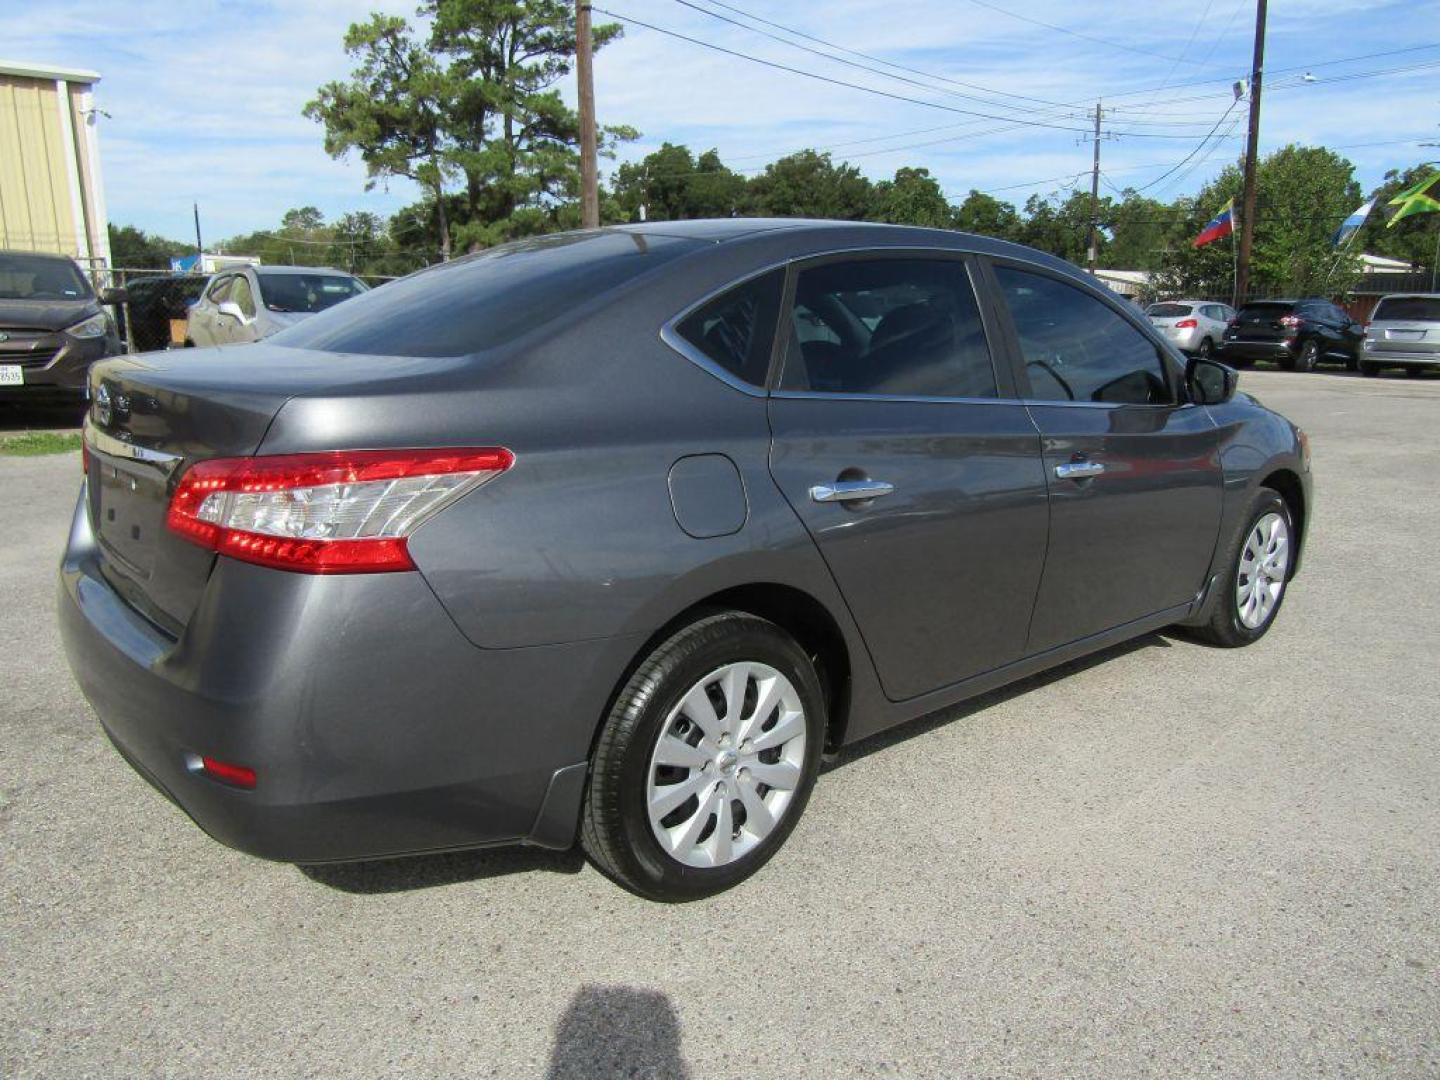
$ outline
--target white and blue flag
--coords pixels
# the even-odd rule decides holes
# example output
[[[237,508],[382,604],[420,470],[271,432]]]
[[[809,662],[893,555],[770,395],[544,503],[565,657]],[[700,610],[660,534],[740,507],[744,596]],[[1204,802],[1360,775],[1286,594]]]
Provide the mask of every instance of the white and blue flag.
[[[1354,211],[1342,222],[1333,239],[1333,245],[1338,248],[1348,242],[1364,224],[1375,204],[1375,200],[1371,199],[1363,204]]]

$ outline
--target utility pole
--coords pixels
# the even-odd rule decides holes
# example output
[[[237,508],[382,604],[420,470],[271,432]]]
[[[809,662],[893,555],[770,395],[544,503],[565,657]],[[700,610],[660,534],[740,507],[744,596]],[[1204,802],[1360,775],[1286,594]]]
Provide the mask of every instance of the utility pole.
[[[576,0],[576,14],[578,99],[581,143],[581,188],[582,228],[596,228],[599,224],[597,137],[593,78],[593,62],[591,20],[591,9],[588,0]]]
[[[192,203],[195,228],[197,255],[201,255],[203,260],[203,246],[201,236],[200,220],[198,210],[198,202]]]
[[[1267,8],[1267,0],[1257,0],[1253,61],[1249,90],[1250,95],[1247,146],[1244,164],[1240,238],[1236,265],[1234,306],[1239,307],[1248,291],[1256,200],[1256,179]]]
[[[1088,261],[1089,272],[1093,275],[1097,272],[1098,260],[1098,232],[1099,228],[1098,213],[1101,123],[1102,113],[1101,103],[1097,101],[1094,117],[1093,155],[1090,217],[1091,221],[1089,238]]]

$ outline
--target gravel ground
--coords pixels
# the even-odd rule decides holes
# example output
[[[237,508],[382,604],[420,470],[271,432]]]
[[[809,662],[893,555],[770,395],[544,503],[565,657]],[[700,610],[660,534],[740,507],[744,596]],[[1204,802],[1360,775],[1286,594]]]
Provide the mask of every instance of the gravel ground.
[[[250,859],[211,842],[130,771],[107,744],[67,674],[53,624],[52,580],[78,478],[77,458],[0,459],[6,525],[0,555],[0,956],[0,1076],[299,1075],[691,1076],[1297,1074],[1440,1076],[1440,583],[1437,425],[1440,381],[1246,373],[1241,383],[1311,431],[1319,492],[1307,563],[1272,634],[1250,650],[1222,651],[1156,635],[859,747],[828,769],[786,851],[735,893],[687,906],[656,906],[627,895],[575,856],[522,851],[426,858],[309,872]]]

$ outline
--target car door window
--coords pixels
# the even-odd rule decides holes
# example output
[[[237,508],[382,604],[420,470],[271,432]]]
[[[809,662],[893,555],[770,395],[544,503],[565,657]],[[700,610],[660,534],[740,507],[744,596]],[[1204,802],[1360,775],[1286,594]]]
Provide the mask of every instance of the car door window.
[[[1039,400],[1151,405],[1173,404],[1173,395],[1159,350],[1144,334],[1099,299],[1054,278],[1002,265],[994,270],[1010,310],[1030,380],[1032,397]]]
[[[804,267],[798,274],[790,320],[792,332],[781,385],[785,390],[908,397],[995,398],[998,392],[993,363],[966,264],[961,260],[872,258],[830,262]]]
[[[217,306],[225,300],[234,279],[233,275],[227,275],[216,280],[211,286],[206,294],[206,299],[213,305]]]
[[[784,276],[784,269],[776,269],[742,283],[714,298],[680,321],[676,327],[679,336],[711,362],[732,376],[748,384],[759,387],[765,384],[771,355]]]
[[[237,305],[247,319],[253,319],[256,314],[256,304],[249,281],[245,276],[241,275],[235,278],[228,295],[228,299]]]

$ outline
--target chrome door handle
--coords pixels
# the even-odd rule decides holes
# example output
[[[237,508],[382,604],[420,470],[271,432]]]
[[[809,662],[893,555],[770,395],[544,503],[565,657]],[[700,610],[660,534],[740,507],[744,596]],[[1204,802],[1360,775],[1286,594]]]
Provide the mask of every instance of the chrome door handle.
[[[828,484],[819,484],[811,487],[809,493],[812,500],[819,503],[839,502],[868,500],[891,494],[894,490],[894,485],[887,482],[870,480],[838,481]]]
[[[1076,480],[1092,477],[1102,474],[1105,470],[1104,464],[1100,462],[1084,461],[1064,463],[1054,467],[1055,474],[1058,478]]]

